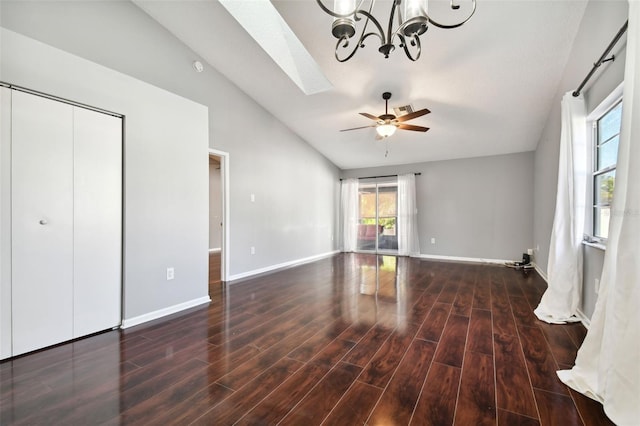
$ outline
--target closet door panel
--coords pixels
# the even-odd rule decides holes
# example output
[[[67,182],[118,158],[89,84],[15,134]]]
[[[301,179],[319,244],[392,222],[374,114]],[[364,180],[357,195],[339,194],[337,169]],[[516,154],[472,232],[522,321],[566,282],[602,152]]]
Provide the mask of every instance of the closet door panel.
[[[71,106],[40,97],[14,91],[12,103],[12,286],[13,356],[64,341],[72,338],[73,268],[73,240],[72,236],[73,216],[73,115]]]
[[[122,156],[122,119],[80,108],[74,108],[74,294],[74,337],[78,337],[117,326],[121,321],[121,274]]]
[[[11,208],[10,204],[11,184],[11,102],[12,90],[0,86],[0,360],[12,356],[11,286]]]

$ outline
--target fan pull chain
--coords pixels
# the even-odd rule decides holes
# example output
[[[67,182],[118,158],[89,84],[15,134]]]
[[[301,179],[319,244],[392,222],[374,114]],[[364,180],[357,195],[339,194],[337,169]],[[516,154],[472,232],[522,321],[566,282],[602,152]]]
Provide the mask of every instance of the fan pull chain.
[[[387,138],[385,145],[386,145],[385,156],[385,158],[387,158],[389,153],[389,143]]]

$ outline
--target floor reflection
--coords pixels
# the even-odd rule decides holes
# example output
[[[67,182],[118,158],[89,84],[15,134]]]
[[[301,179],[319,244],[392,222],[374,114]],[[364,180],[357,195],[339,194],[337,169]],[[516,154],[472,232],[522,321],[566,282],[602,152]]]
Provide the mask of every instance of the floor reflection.
[[[345,279],[343,288],[335,288],[340,297],[342,310],[341,315],[348,322],[370,325],[376,324],[393,329],[405,326],[407,314],[406,309],[407,290],[402,276],[406,274],[407,263],[405,258],[395,256],[368,254],[349,254],[341,258],[345,261],[344,270],[345,276],[351,275],[350,279]]]

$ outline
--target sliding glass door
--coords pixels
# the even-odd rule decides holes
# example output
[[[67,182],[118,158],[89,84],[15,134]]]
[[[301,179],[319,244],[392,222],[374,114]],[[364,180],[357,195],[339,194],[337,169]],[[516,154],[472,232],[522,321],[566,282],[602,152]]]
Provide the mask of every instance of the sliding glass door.
[[[395,254],[398,248],[397,233],[397,183],[361,183],[358,190],[359,217],[357,247],[359,251],[390,253]]]

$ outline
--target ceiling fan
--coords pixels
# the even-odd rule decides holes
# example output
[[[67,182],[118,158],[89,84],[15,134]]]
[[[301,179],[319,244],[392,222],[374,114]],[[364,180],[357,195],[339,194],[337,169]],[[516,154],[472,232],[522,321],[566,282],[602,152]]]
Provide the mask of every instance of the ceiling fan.
[[[397,128],[398,129],[425,132],[430,128],[408,124],[404,124],[404,122],[430,113],[428,109],[423,109],[403,115],[398,116],[388,113],[388,101],[391,97],[391,92],[383,92],[382,97],[385,101],[385,114],[377,116],[367,113],[359,113],[362,115],[376,122],[375,124],[359,127],[340,130],[341,131],[348,131],[374,127],[376,128],[377,135],[377,139],[385,138],[394,134]]]

